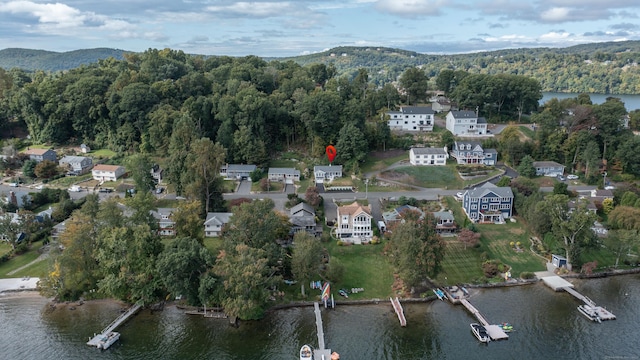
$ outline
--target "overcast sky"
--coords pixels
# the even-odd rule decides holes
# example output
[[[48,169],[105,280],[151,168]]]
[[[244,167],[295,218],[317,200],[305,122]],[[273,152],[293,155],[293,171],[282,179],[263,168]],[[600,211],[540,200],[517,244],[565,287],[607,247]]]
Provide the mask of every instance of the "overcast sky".
[[[300,0],[280,1],[270,0],[248,1],[211,0],[0,0],[0,49],[14,47],[60,51],[101,47],[115,48],[132,51],[141,51],[151,48],[170,48],[198,54],[223,55],[293,56],[322,51],[337,46],[384,46],[435,54],[528,47],[564,47],[584,43],[608,41],[640,40],[640,0]]]

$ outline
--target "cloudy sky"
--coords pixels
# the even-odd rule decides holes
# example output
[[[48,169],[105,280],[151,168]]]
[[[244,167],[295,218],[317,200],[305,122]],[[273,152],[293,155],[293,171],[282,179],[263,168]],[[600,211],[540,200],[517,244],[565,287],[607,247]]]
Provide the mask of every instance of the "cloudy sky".
[[[149,48],[171,48],[199,54],[224,55],[292,56],[322,51],[337,46],[383,46],[436,54],[527,47],[563,47],[590,42],[640,40],[640,1],[636,0],[291,0],[287,1],[269,0],[247,1],[209,0],[0,0],[0,48],[16,47],[60,51],[100,47],[108,47],[140,52]]]

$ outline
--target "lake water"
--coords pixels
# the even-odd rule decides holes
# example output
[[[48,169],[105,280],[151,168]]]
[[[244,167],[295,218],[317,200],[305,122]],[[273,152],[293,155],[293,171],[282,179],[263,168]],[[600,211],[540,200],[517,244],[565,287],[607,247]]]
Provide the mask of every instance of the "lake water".
[[[640,109],[640,95],[616,94],[617,95],[603,94],[587,94],[590,96],[592,103],[597,104],[601,104],[605,102],[607,97],[614,97],[619,98],[623,101],[628,112],[635,110]],[[539,103],[542,105],[547,101],[553,98],[556,98],[560,100],[568,98],[575,98],[580,94],[576,93],[564,93],[546,92],[541,93],[543,96]]]
[[[329,348],[340,353],[342,360],[478,359],[640,359],[640,343],[638,336],[640,317],[640,275],[626,275],[611,278],[573,281],[577,290],[613,312],[618,319],[599,324],[590,322],[577,311],[578,301],[565,292],[555,292],[541,284],[495,289],[471,289],[471,302],[493,323],[508,321],[516,328],[508,340],[480,344],[471,333],[469,323],[476,321],[462,306],[436,300],[428,303],[404,304],[408,325],[402,329],[388,302],[377,305],[339,305],[335,310],[323,310],[325,341]],[[1,295],[0,300],[0,359],[180,359],[295,360],[300,347],[303,343],[317,344],[313,307],[304,307],[270,312],[264,320],[243,323],[237,328],[229,326],[227,320],[191,316],[172,306],[153,314],[145,309],[120,328],[121,339],[109,349],[102,352],[85,344],[89,336],[104,327],[119,314],[120,306],[114,302],[90,302],[71,310],[63,306],[50,310],[46,299],[36,296]]]

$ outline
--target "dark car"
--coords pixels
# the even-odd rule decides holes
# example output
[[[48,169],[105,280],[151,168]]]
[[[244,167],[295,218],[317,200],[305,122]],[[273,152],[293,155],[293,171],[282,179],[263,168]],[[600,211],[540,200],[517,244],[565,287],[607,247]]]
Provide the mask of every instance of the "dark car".
[[[109,193],[113,192],[113,189],[107,188],[100,188],[98,191],[101,193]]]

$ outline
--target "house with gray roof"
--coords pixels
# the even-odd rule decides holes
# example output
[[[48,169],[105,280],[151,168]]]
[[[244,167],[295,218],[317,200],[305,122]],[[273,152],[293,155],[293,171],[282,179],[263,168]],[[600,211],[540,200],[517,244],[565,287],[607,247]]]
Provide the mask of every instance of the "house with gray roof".
[[[389,116],[388,125],[391,130],[410,131],[416,132],[423,131],[433,131],[435,111],[431,107],[409,106],[403,106],[397,111],[390,111],[386,113]]]
[[[565,166],[554,161],[533,161],[533,167],[535,168],[537,176],[546,176],[555,177],[564,174]]]
[[[217,237],[221,235],[224,226],[229,222],[231,217],[234,213],[222,212],[209,212],[204,223],[204,227],[205,237]]]
[[[434,165],[445,165],[449,155],[446,148],[435,148],[415,147],[410,149],[409,153],[410,157],[410,163],[413,165],[425,165],[429,166]]]
[[[436,220],[436,232],[441,234],[448,233],[455,233],[457,229],[454,216],[450,211],[439,211],[433,213],[434,217]]]
[[[311,235],[315,235],[319,233],[317,226],[315,212],[314,208],[310,205],[306,203],[300,203],[290,208],[290,222],[291,224],[290,235],[293,235],[298,232],[305,231]]]
[[[175,235],[175,221],[173,221],[171,217],[172,213],[177,209],[174,208],[157,208],[159,209],[150,211],[151,215],[158,221],[158,234],[162,236],[171,236]]]
[[[454,146],[451,152],[451,156],[456,159],[457,164],[481,164],[490,166],[494,166],[497,162],[497,151],[494,149],[484,149],[479,141],[463,140],[458,140],[454,142]]]
[[[300,181],[300,171],[294,168],[269,168],[268,173],[268,180],[273,181],[283,182],[287,184],[293,184]]]
[[[487,127],[487,120],[483,117],[479,117],[474,111],[461,110],[463,111],[450,111],[446,116],[446,127],[454,136],[488,136]]]
[[[491,223],[503,223],[505,219],[512,217],[512,209],[514,196],[511,187],[500,187],[488,182],[479,187],[465,191],[463,195],[462,204],[464,210],[469,219],[474,222]]]
[[[342,165],[330,165],[326,166],[314,166],[314,179],[316,184],[324,183],[325,181],[329,182],[336,178],[343,176]]]
[[[65,156],[58,161],[59,166],[66,169],[68,174],[77,175],[84,174],[88,172],[92,169],[93,165],[92,159],[90,157],[80,156]]]
[[[250,174],[257,169],[256,165],[234,164],[227,164],[221,167],[220,175],[224,178],[231,180],[243,180],[247,179],[250,180]]]
[[[57,154],[54,150],[50,149],[31,149],[29,148],[22,153],[28,155],[30,160],[33,160],[39,163],[45,160],[56,162],[57,160]]]

